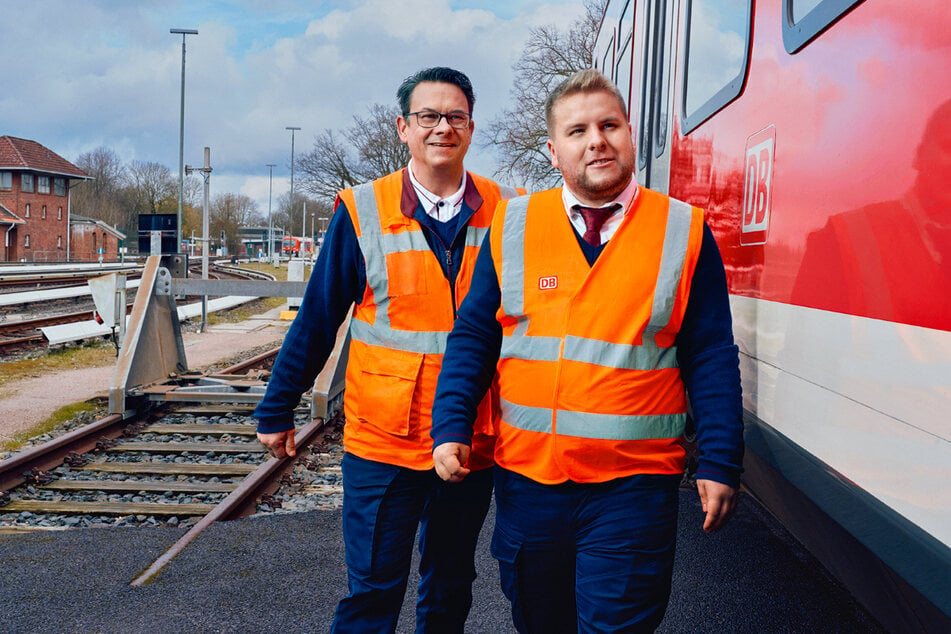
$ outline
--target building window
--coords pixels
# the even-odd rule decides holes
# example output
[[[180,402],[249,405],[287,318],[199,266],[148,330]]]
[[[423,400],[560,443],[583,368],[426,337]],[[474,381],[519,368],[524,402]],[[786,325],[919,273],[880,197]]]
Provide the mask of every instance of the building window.
[[[41,219],[46,219],[47,215],[47,206],[43,205],[41,209]]]
[[[57,248],[62,249],[62,236],[57,236]]]
[[[61,178],[55,178],[53,182],[54,188],[54,194],[58,196],[66,196],[66,190],[65,179]]]
[[[59,205],[58,210],[57,220],[62,220],[63,218],[63,209],[61,205],[60,207]]]
[[[37,182],[37,189],[38,193],[43,194],[50,194],[50,181],[49,177],[45,176],[39,176]]]
[[[8,190],[12,189],[12,172],[0,172],[0,190]]]
[[[25,218],[30,218],[31,214],[31,207],[30,203],[26,203],[25,206]]]
[[[21,174],[21,191],[25,193],[30,193],[34,192],[34,178],[33,174],[25,174]]]
[[[30,248],[30,236],[31,235],[27,234],[24,237],[24,248]]]

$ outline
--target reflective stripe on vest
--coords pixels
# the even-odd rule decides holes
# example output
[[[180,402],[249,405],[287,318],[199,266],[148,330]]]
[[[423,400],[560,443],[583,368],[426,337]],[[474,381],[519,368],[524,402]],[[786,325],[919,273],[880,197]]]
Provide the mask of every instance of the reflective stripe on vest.
[[[354,338],[367,344],[426,354],[439,354],[444,353],[448,332],[392,330],[386,305],[389,294],[389,285],[386,263],[386,254],[415,251],[431,252],[422,230],[412,229],[396,234],[382,234],[375,191],[372,182],[353,187],[353,191],[361,232],[357,239],[364,257],[368,287],[372,289],[377,307],[374,325],[358,319],[351,321],[351,334]]]
[[[557,434],[592,439],[617,440],[639,440],[661,438],[676,438],[682,434],[686,421],[686,414],[652,415],[617,415],[557,410]],[[501,418],[508,424],[522,430],[551,434],[552,430],[552,409],[532,407],[512,403],[504,399],[500,399]]]

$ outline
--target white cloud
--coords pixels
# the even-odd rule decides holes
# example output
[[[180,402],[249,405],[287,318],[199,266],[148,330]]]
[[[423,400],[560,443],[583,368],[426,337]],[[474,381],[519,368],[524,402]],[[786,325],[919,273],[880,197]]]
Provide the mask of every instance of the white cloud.
[[[200,164],[204,145],[211,146],[213,192],[233,191],[251,196],[265,214],[267,205],[267,163],[276,163],[273,200],[286,191],[290,150],[289,124],[302,127],[295,137],[297,152],[307,151],[321,129],[345,127],[372,102],[395,103],[395,90],[403,78],[424,67],[444,64],[468,73],[476,90],[475,125],[486,123],[508,102],[512,66],[523,47],[529,28],[541,24],[567,25],[584,11],[580,0],[517,0],[489,2],[437,0],[375,0],[324,2],[278,0],[265,9],[258,3],[149,2],[117,3],[107,0],[85,0],[80,10],[69,0],[43,0],[17,7],[16,18],[0,20],[0,41],[7,60],[0,103],[0,133],[35,139],[69,159],[102,145],[115,150],[123,160],[148,160],[163,163],[177,174],[181,67],[181,36],[168,33],[170,28],[197,28],[200,34],[187,36],[185,146],[185,163]],[[493,169],[492,155],[473,147],[468,160],[470,168],[487,173]]]

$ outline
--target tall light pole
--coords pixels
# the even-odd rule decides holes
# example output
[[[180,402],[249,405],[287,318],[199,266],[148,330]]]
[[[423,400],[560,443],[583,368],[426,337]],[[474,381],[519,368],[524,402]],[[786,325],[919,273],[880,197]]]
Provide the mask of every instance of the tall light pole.
[[[268,244],[268,262],[274,261],[273,260],[272,215],[271,209],[272,191],[272,186],[273,168],[277,164],[266,164],[269,169],[269,195],[268,218],[268,232],[267,236]]]
[[[198,35],[198,29],[180,29],[172,28],[169,33],[182,35],[182,51],[181,84],[180,125],[180,158],[179,163],[180,171],[178,204],[176,245],[175,252],[179,252],[181,248],[182,222],[183,196],[184,172],[183,146],[184,140],[184,111],[185,89],[185,59],[186,47],[185,43],[186,35]]]
[[[289,205],[291,212],[293,212],[294,198],[294,139],[295,131],[300,130],[300,127],[288,126],[284,129],[291,131],[291,158],[290,193],[290,198]],[[302,237],[305,230],[302,222]]]

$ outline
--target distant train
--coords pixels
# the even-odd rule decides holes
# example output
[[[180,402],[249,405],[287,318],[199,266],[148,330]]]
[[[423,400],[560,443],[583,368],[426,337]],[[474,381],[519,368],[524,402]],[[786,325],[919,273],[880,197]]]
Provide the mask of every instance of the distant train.
[[[312,238],[288,236],[282,238],[281,251],[282,255],[286,257],[312,257],[314,253],[314,243]]]
[[[743,380],[747,450],[744,485],[891,631],[951,631],[951,80],[951,10],[945,0],[609,0],[596,41],[593,64],[614,80],[627,100],[634,135],[638,182],[705,209],[726,265]]]

